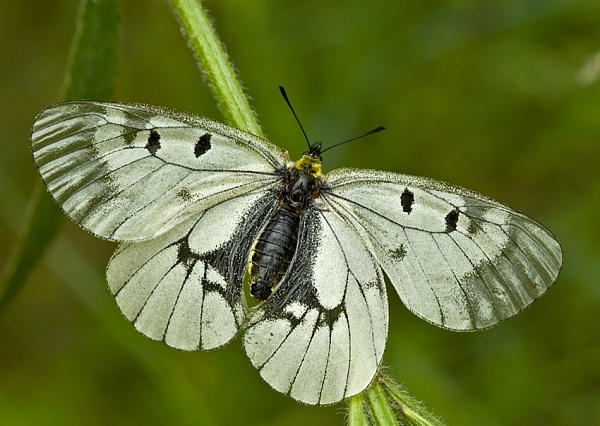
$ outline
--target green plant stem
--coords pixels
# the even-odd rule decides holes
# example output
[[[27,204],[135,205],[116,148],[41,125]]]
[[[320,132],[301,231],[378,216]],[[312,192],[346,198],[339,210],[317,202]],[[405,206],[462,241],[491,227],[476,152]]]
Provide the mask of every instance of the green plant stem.
[[[375,424],[379,426],[397,426],[398,422],[384,388],[378,380],[377,376],[371,385],[368,389],[366,396],[366,399],[372,415]]]
[[[392,404],[396,407],[402,424],[418,426],[444,426],[444,422],[428,410],[424,405],[409,394],[408,391],[388,377],[381,377],[382,385]]]
[[[379,372],[369,387],[359,394],[349,398],[348,426],[393,426],[397,425],[406,426],[444,426],[443,422],[433,414],[419,401],[413,397],[401,386],[386,374]]]
[[[364,400],[363,393],[360,393],[351,397],[348,402],[349,406],[348,411],[348,426],[368,426],[369,424],[366,413],[364,407]]]
[[[194,54],[223,115],[229,124],[259,136],[263,136],[263,132],[253,111],[225,51],[224,47],[219,38],[209,18],[198,0],[171,0],[174,12],[180,23],[185,37]]]

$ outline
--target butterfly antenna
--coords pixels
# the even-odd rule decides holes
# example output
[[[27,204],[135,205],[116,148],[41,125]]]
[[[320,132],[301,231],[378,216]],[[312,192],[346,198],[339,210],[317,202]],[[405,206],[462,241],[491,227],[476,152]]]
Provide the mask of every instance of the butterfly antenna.
[[[311,148],[311,144],[307,135],[296,113],[289,100],[285,90],[283,86],[279,86],[280,91],[283,97],[288,105],[302,132],[308,145],[309,149]]]
[[[360,135],[347,140],[336,144],[325,149],[320,152],[323,153],[331,149],[336,147],[347,143],[360,138],[379,132],[385,129],[383,125],[372,130]]]

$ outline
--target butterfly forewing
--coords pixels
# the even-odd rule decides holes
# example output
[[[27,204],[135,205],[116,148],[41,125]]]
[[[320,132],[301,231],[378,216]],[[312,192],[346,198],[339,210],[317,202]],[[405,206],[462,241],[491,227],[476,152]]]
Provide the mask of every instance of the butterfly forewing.
[[[225,200],[268,186],[279,178],[273,174],[277,166],[285,163],[287,157],[283,150],[262,139],[210,120],[200,117],[145,105],[87,101],[76,101],[57,104],[46,109],[37,118],[32,130],[31,141],[32,152],[40,173],[52,195],[68,216],[92,233],[103,238],[119,241],[139,241],[157,236],[208,208]]]
[[[328,201],[337,205],[350,221],[363,228],[369,234],[378,260],[406,306],[417,315],[437,325],[454,330],[471,330],[487,328],[515,315],[545,293],[555,280],[562,264],[562,251],[555,237],[544,227],[530,218],[502,204],[475,192],[429,179],[376,171],[340,169],[329,174],[330,193],[327,197]]]

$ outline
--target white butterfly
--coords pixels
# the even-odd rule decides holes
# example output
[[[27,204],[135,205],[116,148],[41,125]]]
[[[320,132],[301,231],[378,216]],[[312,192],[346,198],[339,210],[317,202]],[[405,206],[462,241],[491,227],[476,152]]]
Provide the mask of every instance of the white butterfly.
[[[144,335],[182,350],[209,350],[227,344],[242,328],[244,348],[253,365],[273,388],[306,404],[331,404],[363,391],[373,379],[384,351],[389,324],[384,272],[405,304],[417,316],[446,329],[463,331],[488,328],[519,313],[547,291],[556,279],[562,264],[561,246],[551,232],[532,219],[479,193],[430,179],[378,171],[343,168],[321,175],[321,145],[313,145],[298,162],[290,162],[287,152],[261,138],[196,115],[147,105],[73,100],[48,107],[36,118],[31,135],[32,154],[49,192],[70,218],[100,238],[122,242],[107,267],[107,283],[125,317]],[[244,277],[250,263],[251,294],[264,301],[248,313],[243,290]]]

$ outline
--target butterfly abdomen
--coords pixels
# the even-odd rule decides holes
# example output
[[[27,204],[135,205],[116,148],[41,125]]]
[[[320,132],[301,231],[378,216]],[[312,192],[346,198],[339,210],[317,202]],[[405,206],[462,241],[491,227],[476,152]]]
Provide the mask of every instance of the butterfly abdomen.
[[[258,239],[253,252],[250,280],[252,296],[258,300],[265,300],[270,296],[272,289],[283,277],[288,268],[296,250],[298,229],[300,218],[300,212],[293,207],[283,204],[270,220]]]

